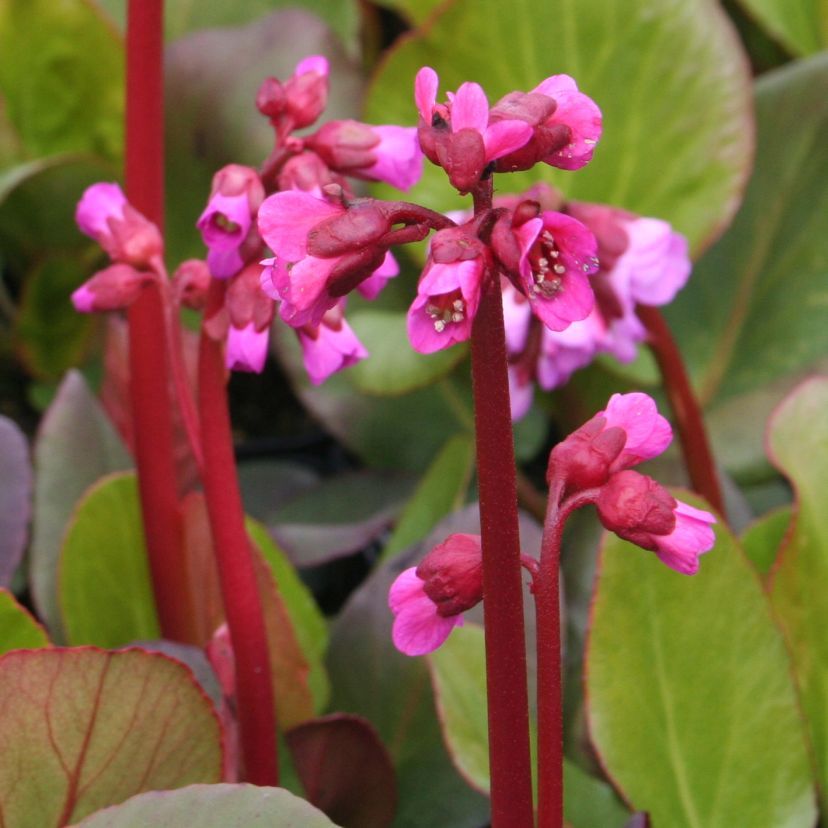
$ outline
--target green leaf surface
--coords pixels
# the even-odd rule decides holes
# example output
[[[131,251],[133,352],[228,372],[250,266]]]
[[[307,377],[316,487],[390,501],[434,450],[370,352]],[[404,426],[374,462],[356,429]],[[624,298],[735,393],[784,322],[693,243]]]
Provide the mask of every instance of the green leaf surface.
[[[112,160],[119,159],[122,149],[124,52],[120,38],[92,3],[81,0],[8,0],[0,6],[0,92],[5,98],[6,115],[16,130],[27,153],[34,157],[67,151],[89,151]]]
[[[173,788],[198,782],[218,782],[221,773],[222,751],[219,724],[211,704],[184,666],[160,654],[133,649],[114,653],[91,648],[67,649],[51,648],[11,652],[0,659],[0,697],[5,705],[0,722],[0,798],[5,826],[24,828],[66,824],[146,790]]]
[[[426,825],[444,825],[453,828],[477,828],[488,819],[488,801],[465,783],[454,769],[444,746],[435,712],[428,671],[423,659],[410,658],[397,652],[391,642],[391,614],[387,606],[388,587],[401,569],[416,562],[398,557],[386,565],[380,566],[352,596],[334,624],[328,661],[333,690],[331,709],[357,713],[372,722],[389,751],[397,772],[399,788],[399,804],[394,828],[421,828]]]
[[[418,25],[427,19],[430,14],[440,5],[443,0],[375,0],[376,4],[394,10],[414,25]]]
[[[828,193],[822,183],[828,178],[828,99],[823,92],[828,84],[828,53],[765,74],[757,83],[756,98],[758,125],[757,166],[745,196],[745,202],[728,233],[699,262],[685,290],[667,312],[703,402],[710,410],[715,445],[730,468],[748,468],[759,463],[762,429],[767,415],[790,387],[791,378],[802,374],[828,355],[828,326],[824,325],[828,291]]]
[[[664,218],[689,237],[693,250],[698,250],[725,225],[737,207],[748,168],[751,144],[749,81],[738,41],[723,13],[713,1],[679,3],[674,0],[519,0],[507,4],[497,0],[454,0],[392,52],[374,80],[366,103],[369,121],[416,124],[412,82],[420,66],[432,65],[441,77],[440,99],[469,79],[483,84],[491,103],[513,89],[529,91],[550,74],[569,73],[603,110],[604,133],[591,164],[576,173],[537,167],[528,173],[496,177],[496,190],[517,193],[541,177],[559,185],[570,198],[615,204],[639,213]],[[413,190],[413,199],[440,211],[460,206],[442,171],[427,163],[423,182]]]
[[[0,589],[0,655],[12,650],[21,649],[31,649],[49,646],[48,636],[43,628],[26,609],[17,602],[13,594],[5,589]]]
[[[39,613],[57,642],[64,641],[57,600],[57,572],[63,534],[75,506],[87,488],[107,473],[129,468],[132,463],[119,437],[80,373],[71,370],[66,376],[43,419],[34,445],[35,483],[32,541],[30,547],[30,575],[32,592]]]
[[[468,354],[468,348],[463,344],[430,354],[420,354],[412,348],[408,338],[405,313],[382,310],[361,310],[349,316],[349,323],[370,354],[368,358],[354,365],[350,371],[350,377],[358,391],[379,396],[398,396],[426,386],[447,375]]]
[[[715,547],[702,560],[699,574],[688,578],[664,566],[653,554],[607,535],[600,562],[587,657],[587,690],[590,733],[605,768],[629,803],[650,814],[653,824],[682,828],[728,828],[740,824],[753,828],[812,827],[816,818],[813,784],[801,721],[783,642],[760,583],[732,537],[720,523]],[[700,500],[682,494],[682,498],[703,506]]]
[[[630,814],[620,802],[611,787],[604,782],[588,774],[579,767],[565,758],[563,768],[564,792],[564,817],[573,828],[622,828],[628,825]]]
[[[0,203],[18,186],[34,175],[64,163],[77,157],[69,154],[54,155],[25,162],[0,170]]]
[[[117,647],[136,640],[148,640],[160,637],[145,544],[136,477],[132,472],[107,476],[90,488],[78,506],[67,529],[61,556],[59,590],[63,621],[68,641],[72,645],[91,644],[103,647]]]
[[[154,791],[137,796],[120,805],[108,808],[83,820],[74,828],[181,828],[186,825],[196,825],[200,828],[304,828],[337,828],[327,817],[304,800],[283,789],[240,784],[196,785],[174,791]]]
[[[457,434],[448,440],[427,470],[402,512],[392,534],[383,550],[382,559],[389,559],[426,536],[438,521],[462,505],[469,485],[474,466],[474,444],[471,435]]]
[[[828,46],[828,5],[822,0],[740,0],[741,4],[777,39],[794,55],[805,55],[817,52]]]
[[[746,528],[741,537],[740,541],[747,557],[755,567],[762,577],[768,575],[776,559],[786,533],[791,525],[792,515],[792,509],[788,506],[783,506],[772,511],[758,519]]]
[[[780,553],[778,565],[773,572],[770,586],[773,605],[789,643],[814,755],[824,808],[828,805],[828,711],[825,704],[825,687],[828,682],[828,600],[822,587],[828,577],[828,530],[825,523],[825,495],[828,484],[828,420],[825,413],[828,400],[828,378],[820,377],[804,383],[784,401],[773,417],[769,429],[769,448],[775,464],[790,479],[795,491],[792,529]]]
[[[255,95],[265,77],[289,78],[298,62],[309,54],[324,54],[331,64],[329,105],[326,110],[326,118],[356,117],[362,84],[360,71],[336,37],[319,18],[297,7],[278,11],[245,26],[198,31],[176,41],[167,48],[165,82],[168,209],[166,235],[168,258],[173,263],[192,256],[203,257],[206,250],[194,225],[208,200],[212,175],[226,163],[239,163],[258,167],[273,149],[274,136],[270,124],[255,108]],[[213,3],[209,5],[231,7],[233,3]]]

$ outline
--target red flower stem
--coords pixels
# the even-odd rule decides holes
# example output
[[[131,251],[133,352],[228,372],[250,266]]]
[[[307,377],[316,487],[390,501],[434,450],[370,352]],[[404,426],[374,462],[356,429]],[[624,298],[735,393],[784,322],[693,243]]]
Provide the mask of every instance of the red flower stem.
[[[173,445],[173,430],[168,382],[167,347],[162,299],[158,285],[149,285],[129,310],[129,390],[134,429],[135,456],[148,555],[155,599],[162,634],[165,638],[193,643],[196,638],[186,565],[183,554],[181,517],[179,507]],[[128,8],[126,86],[126,194],[132,205],[160,227],[163,223],[163,90],[162,83],[163,0],[130,0]]]
[[[648,333],[648,343],[660,369],[668,398],[675,417],[686,468],[694,491],[701,495],[721,514],[725,514],[722,493],[703,419],[702,412],[689,380],[681,354],[666,322],[658,308],[638,304],[636,311]]]
[[[590,490],[559,505],[560,488],[550,490],[544,527],[539,572],[533,581],[536,613],[537,693],[538,739],[537,749],[538,809],[537,828],[561,828],[563,821],[563,730],[560,595],[560,558],[563,530],[567,519],[574,510],[594,500],[598,492]]]
[[[475,429],[483,559],[484,613],[492,823],[493,828],[528,828],[533,825],[533,812],[520,544],[519,537],[514,453],[501,292],[497,271],[491,270],[484,275],[480,304],[473,326],[471,342]],[[491,208],[491,181],[487,181],[474,196],[475,212],[480,213]]]
[[[247,781],[259,785],[278,786],[278,767],[275,706],[265,624],[250,545],[245,526],[234,455],[226,391],[226,374],[222,344],[212,339],[202,330],[199,348],[198,373],[198,392],[204,460],[203,483],[220,580],[224,608],[235,659],[235,677],[242,747]],[[209,318],[223,305],[226,282],[213,279],[210,286],[205,318]]]

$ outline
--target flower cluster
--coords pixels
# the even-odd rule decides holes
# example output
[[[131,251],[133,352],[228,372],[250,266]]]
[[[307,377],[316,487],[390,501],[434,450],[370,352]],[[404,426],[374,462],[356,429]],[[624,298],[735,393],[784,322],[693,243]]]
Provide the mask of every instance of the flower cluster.
[[[656,554],[661,561],[678,572],[689,576],[698,572],[700,555],[710,550],[714,543],[714,515],[678,500],[653,479],[631,468],[662,453],[673,439],[669,422],[659,414],[654,401],[644,393],[614,394],[604,409],[558,444],[550,454],[548,477],[550,488],[549,508],[564,521],[574,509],[594,503],[603,526],[621,537]],[[389,606],[395,616],[392,635],[395,646],[406,655],[421,655],[439,647],[454,627],[462,624],[462,613],[482,600],[482,554],[479,536],[454,534],[428,554],[418,567],[406,569],[394,580],[389,593]],[[534,567],[524,559],[524,566],[534,574]]]

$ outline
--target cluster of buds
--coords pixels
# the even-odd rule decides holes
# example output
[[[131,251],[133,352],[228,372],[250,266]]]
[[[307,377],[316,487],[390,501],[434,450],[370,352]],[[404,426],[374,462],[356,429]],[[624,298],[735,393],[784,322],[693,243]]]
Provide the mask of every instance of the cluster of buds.
[[[700,555],[710,550],[714,543],[714,515],[678,500],[655,480],[631,468],[662,453],[672,440],[672,430],[667,420],[659,414],[654,401],[644,393],[614,394],[604,409],[558,444],[551,452],[548,470],[550,489],[549,507],[564,521],[574,509],[593,503],[603,526],[626,540],[655,553],[663,563],[678,572],[689,576],[698,572]],[[440,647],[455,626],[462,624],[462,614],[482,600],[482,552],[478,535],[453,535],[430,552],[418,567],[404,570],[390,586],[389,605],[395,617],[392,634],[395,646],[406,655],[421,655]],[[525,557],[522,564],[533,574],[538,570]]]

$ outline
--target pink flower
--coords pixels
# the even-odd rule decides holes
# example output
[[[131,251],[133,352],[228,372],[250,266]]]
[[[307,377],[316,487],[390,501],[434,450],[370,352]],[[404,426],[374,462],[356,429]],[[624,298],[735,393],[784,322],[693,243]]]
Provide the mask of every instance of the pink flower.
[[[319,385],[334,373],[349,367],[366,358],[369,354],[346,321],[339,305],[326,312],[318,326],[305,326],[296,330],[302,350],[305,367],[312,383]]]
[[[396,277],[399,273],[399,266],[394,256],[388,251],[381,265],[366,279],[359,284],[357,289],[361,295],[367,299],[372,300],[376,298],[391,278]]]
[[[664,563],[682,574],[692,575],[698,571],[700,555],[710,550],[716,540],[711,526],[716,522],[713,515],[677,500],[663,487],[651,478],[631,470],[623,470],[612,475],[598,495],[596,503],[599,518],[604,526],[621,537],[645,549],[654,551]]]
[[[438,614],[436,605],[424,592],[424,581],[417,576],[416,568],[412,567],[402,572],[392,584],[389,594],[389,606],[395,617],[392,629],[392,639],[395,647],[401,652],[410,656],[417,656],[431,652],[441,646],[455,626],[463,625],[463,615],[444,617]]]
[[[267,355],[269,336],[269,327],[257,331],[255,323],[251,322],[240,328],[231,324],[228,329],[225,363],[228,369],[233,370],[259,373],[263,370]]]
[[[311,125],[319,116],[327,104],[329,64],[323,56],[314,55],[306,58],[298,63],[293,74],[284,84],[274,77],[266,78],[259,88],[256,98],[256,106],[262,114],[268,117],[279,135],[284,137],[294,130]]]
[[[432,162],[444,168],[452,184],[461,192],[468,192],[478,183],[489,163],[521,147],[529,141],[533,133],[531,125],[519,120],[503,120],[490,124],[488,100],[481,86],[475,83],[464,82],[455,93],[449,93],[449,104],[436,104],[436,98],[439,82],[436,72],[429,67],[422,67],[415,80],[415,99],[420,116],[418,133],[422,150]]]
[[[262,262],[267,268],[262,274],[261,288],[272,298],[281,300],[280,317],[294,327],[319,324],[325,312],[334,306],[347,291],[369,277],[385,264],[386,251],[376,243],[391,228],[387,218],[370,203],[358,204],[347,209],[343,205],[319,199],[306,192],[287,191],[274,194],[264,201],[258,213],[259,232],[277,256]]]
[[[93,185],[86,189],[76,209],[75,218],[80,230],[97,241],[113,261],[126,263],[141,269],[152,267],[154,261],[163,253],[163,242],[158,228],[129,204],[118,184],[101,182]]]
[[[587,277],[598,269],[595,237],[583,224],[561,213],[545,210],[539,217],[529,219],[514,230],[520,249],[519,276],[524,293],[529,298],[533,311],[551,331],[562,331],[573,322],[584,319],[592,309],[595,300]]]
[[[472,324],[479,305],[482,280],[490,262],[488,250],[475,236],[466,235],[464,227],[439,230],[432,239],[430,254],[418,286],[417,296],[408,311],[408,334],[413,347],[421,353],[431,353],[469,339],[471,335]]]
[[[612,471],[625,469],[657,456],[665,450],[672,440],[672,430],[669,422],[658,413],[655,401],[646,394],[639,392],[624,394],[613,394],[608,403],[606,409],[595,416],[604,418],[606,429],[620,427],[626,435],[623,450],[613,463]]]
[[[392,125],[382,126],[372,126],[351,120],[328,122],[314,135],[305,140],[305,146],[314,151],[331,169],[341,173],[371,180],[383,181],[406,191],[418,181],[422,173],[422,153],[419,146],[416,129]]]
[[[479,535],[454,534],[430,551],[418,567],[405,570],[393,583],[389,592],[389,605],[395,616],[392,635],[395,646],[406,655],[420,655],[437,649],[445,640],[453,628],[463,624],[462,613],[479,603],[483,599],[481,539]]]

